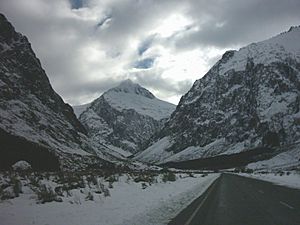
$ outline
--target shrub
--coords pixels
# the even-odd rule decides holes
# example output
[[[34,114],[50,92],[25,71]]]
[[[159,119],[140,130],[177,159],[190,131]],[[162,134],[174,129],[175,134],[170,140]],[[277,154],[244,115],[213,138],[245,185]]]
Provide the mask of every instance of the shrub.
[[[153,174],[139,174],[138,176],[134,178],[134,182],[138,183],[141,182],[149,183],[150,185],[155,182],[155,180]]]
[[[109,197],[110,196],[110,192],[109,189],[105,188],[104,187],[103,192],[105,197]]]
[[[90,192],[89,191],[85,199],[91,201],[95,200],[94,199],[94,197],[92,193]]]
[[[236,173],[240,173],[242,171],[238,168],[235,168],[233,172]]]
[[[34,174],[30,176],[29,175],[29,180],[31,185],[34,187],[39,187],[40,186],[40,182],[39,178],[35,176],[35,174]]]
[[[195,177],[193,173],[188,173],[189,177]]]
[[[176,181],[176,176],[173,172],[169,171],[170,172],[164,173],[162,178],[163,182],[172,181],[170,182]]]
[[[6,191],[2,191],[1,196],[1,200],[5,200],[14,198],[15,197],[13,193],[11,191],[5,190]]]
[[[56,186],[54,190],[55,192],[58,196],[62,196],[63,198],[63,191],[64,187],[62,186],[57,186],[57,188]]]
[[[93,185],[97,185],[98,184],[97,177],[92,174],[93,175],[87,176],[86,181],[87,179],[88,184],[92,183]]]
[[[37,193],[38,198],[39,202],[43,204],[47,202],[53,202],[51,201],[61,202],[62,200],[62,199],[58,197],[56,193],[50,188],[47,188],[46,185],[41,185],[40,188]]]
[[[147,184],[143,182],[142,185],[142,189],[146,189],[147,188]]]
[[[280,172],[279,175],[282,176],[284,175],[284,172]]]
[[[111,183],[113,183],[119,180],[118,179],[116,176],[112,175],[107,178],[105,180]]]
[[[245,171],[243,172],[248,173],[253,173],[254,172],[253,169],[245,168]]]
[[[18,197],[21,192],[22,194],[22,185],[21,181],[16,178],[17,177],[12,177],[11,180],[13,188],[13,191],[16,197]]]
[[[148,187],[146,183],[142,183],[142,189],[146,189]]]

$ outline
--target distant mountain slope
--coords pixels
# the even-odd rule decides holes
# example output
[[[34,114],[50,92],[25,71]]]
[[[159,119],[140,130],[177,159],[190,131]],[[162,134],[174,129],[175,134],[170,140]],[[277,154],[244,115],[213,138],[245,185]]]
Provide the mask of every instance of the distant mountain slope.
[[[77,118],[79,118],[79,116],[92,104],[89,103],[81,105],[73,106],[72,107]]]
[[[94,143],[112,148],[118,151],[122,149],[128,152],[136,153],[154,133],[161,129],[162,126],[169,117],[176,107],[173,104],[157,99],[151,92],[130,80],[125,80],[118,86],[107,91],[97,99],[91,103],[91,105],[80,115],[79,119],[85,127],[89,135],[94,141]]]
[[[137,156],[138,160],[157,163],[182,161],[212,157],[220,155],[229,155],[242,152],[251,149],[267,146],[272,149],[297,142],[300,138],[300,27],[292,27],[289,31],[262,42],[251,44],[237,51],[228,51],[223,56],[210,70],[204,77],[196,81],[191,89],[181,99],[179,104],[166,125],[148,148]]]
[[[62,99],[52,88],[45,72],[42,68],[40,62],[32,50],[31,46],[26,37],[16,32],[12,25],[8,22],[4,16],[0,14],[0,159],[0,166],[6,168],[18,160],[23,159],[31,163],[35,168],[44,169],[56,169],[67,167],[75,169],[81,166],[87,166],[87,164],[92,163],[100,165],[107,162],[96,157],[95,150],[90,144],[86,136],[87,132],[75,115],[70,105],[64,103]]]

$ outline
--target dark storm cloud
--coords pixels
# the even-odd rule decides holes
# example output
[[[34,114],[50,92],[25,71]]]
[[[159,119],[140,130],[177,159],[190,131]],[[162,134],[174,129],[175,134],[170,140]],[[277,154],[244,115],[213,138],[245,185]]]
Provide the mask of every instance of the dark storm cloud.
[[[189,2],[191,7],[187,14],[194,20],[194,26],[198,27],[198,30],[194,31],[189,31],[179,37],[174,37],[175,41],[176,47],[180,47],[193,48],[199,46],[214,46],[222,48],[243,45],[262,40],[270,37],[288,29],[292,25],[296,25],[300,23],[300,0],[250,0],[252,1],[244,0],[216,0],[212,5],[212,1],[198,1],[194,0]]]
[[[165,56],[164,60],[168,59],[169,54],[177,56],[184,52],[197,49],[201,52],[205,52],[208,48],[215,48],[222,52],[229,48],[237,48],[255,41],[263,40],[286,30],[293,25],[300,25],[300,0],[294,0],[170,0],[50,0],[0,0],[0,11],[5,14],[17,30],[28,36],[34,50],[41,61],[56,91],[71,104],[85,103],[109,88],[117,84],[123,79],[132,77],[143,86],[155,90],[163,98],[182,95],[189,89],[196,78],[187,77],[183,70],[177,69],[183,73],[167,77],[162,74],[170,68],[160,63],[160,57]],[[158,32],[153,31],[162,24],[164,20],[173,15],[181,14],[191,22],[165,37]],[[205,60],[208,67],[220,56],[210,55]]]

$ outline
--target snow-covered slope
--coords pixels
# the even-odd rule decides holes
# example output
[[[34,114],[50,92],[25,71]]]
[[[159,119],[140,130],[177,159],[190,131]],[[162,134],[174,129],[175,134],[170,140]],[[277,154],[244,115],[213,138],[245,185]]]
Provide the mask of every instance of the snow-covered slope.
[[[79,118],[79,116],[92,104],[89,103],[85,104],[76,106],[72,106],[72,107],[77,118]]]
[[[73,169],[81,165],[91,162],[101,165],[102,160],[95,156],[95,150],[89,143],[85,129],[76,117],[70,105],[64,103],[62,99],[52,88],[45,72],[42,68],[40,62],[32,50],[31,46],[26,37],[15,31],[12,25],[8,22],[4,16],[0,14],[0,159],[0,163],[1,167],[7,167],[22,159],[28,161],[34,168],[45,169],[58,169],[58,167],[73,167]],[[75,159],[81,159],[73,165]]]
[[[135,153],[139,150],[152,135],[159,130],[175,109],[173,104],[157,99],[151,92],[130,80],[125,80],[118,86],[107,91],[97,99],[91,103],[79,117],[80,120],[87,130],[89,135],[95,143],[102,146],[104,145],[114,149],[122,149],[128,152]]]
[[[203,78],[196,81],[190,91],[182,97],[178,106],[161,132],[147,149],[135,158],[139,160],[151,162],[181,161],[193,159],[206,158],[224,154],[228,155],[267,145],[271,148],[296,143],[300,138],[300,27],[292,27],[289,31],[262,42],[251,44],[237,51],[227,51]],[[150,151],[154,146],[167,139],[169,143]]]
[[[300,143],[296,143],[296,144],[289,145],[281,148],[285,150],[280,153],[269,159],[256,162],[252,163],[251,163],[246,167],[255,170],[288,170],[295,169],[300,167]]]
[[[104,94],[105,100],[110,103],[111,106],[121,112],[124,110],[128,110],[133,109],[139,114],[151,117],[157,121],[168,118],[175,109],[174,105],[156,98],[153,94],[138,84],[134,83],[130,80],[125,80],[117,87],[111,89]]]

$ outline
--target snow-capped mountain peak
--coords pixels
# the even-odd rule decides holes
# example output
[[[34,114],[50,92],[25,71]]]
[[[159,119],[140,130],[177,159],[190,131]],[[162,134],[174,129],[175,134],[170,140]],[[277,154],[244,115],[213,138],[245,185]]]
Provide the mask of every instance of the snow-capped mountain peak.
[[[178,106],[156,140],[143,152],[135,158],[139,160],[151,162],[183,161],[187,160],[208,158],[223,155],[229,155],[236,154],[253,149],[280,148],[284,150],[283,146],[290,145],[300,140],[300,107],[300,27],[292,27],[289,31],[280,34],[264,41],[253,43],[236,51],[227,51],[223,56],[209,71],[204,77],[196,81],[191,89],[182,97]]]
[[[138,84],[133,82],[132,80],[128,79],[123,81],[118,85],[119,86],[110,89],[105,93],[112,92],[120,92],[128,94],[133,94],[140,95],[147,98],[154,99],[155,97],[151,92],[146,89],[142,87]]]
[[[293,26],[289,30],[264,41],[253,43],[241,48],[237,51],[228,51],[232,54],[227,54],[226,60],[222,60],[222,64],[220,68],[220,75],[224,75],[224,74],[232,69],[236,71],[243,71],[246,67],[249,59],[251,59],[254,64],[259,64],[268,65],[272,63],[280,62],[288,58],[300,60],[300,47],[299,43],[300,31],[300,26]],[[222,57],[224,58],[226,54]]]
[[[175,109],[175,105],[158,99],[149,91],[143,87],[129,80],[125,80],[116,87],[112,88],[107,91],[97,99],[93,101],[79,117],[80,120],[88,131],[90,136],[95,140],[95,142],[123,149],[134,153],[139,151],[144,144],[153,134],[159,130]]]
[[[119,111],[126,110],[131,110],[129,109],[135,110],[138,114],[149,116],[156,120],[164,119],[169,117],[171,113],[175,110],[175,105],[156,98],[152,93],[143,87],[136,83],[135,83],[128,79],[120,83],[120,85],[108,90],[100,97],[104,97],[108,104],[112,107]]]

